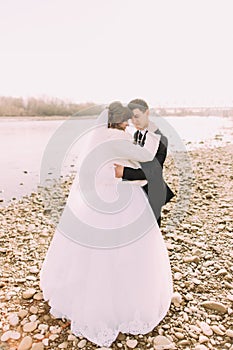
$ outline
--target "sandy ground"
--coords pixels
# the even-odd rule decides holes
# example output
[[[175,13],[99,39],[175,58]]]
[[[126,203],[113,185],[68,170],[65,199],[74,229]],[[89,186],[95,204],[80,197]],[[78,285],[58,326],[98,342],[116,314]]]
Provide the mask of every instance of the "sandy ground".
[[[233,242],[232,223],[232,155],[233,147],[230,145],[222,148],[200,149],[189,153],[190,163],[184,162],[184,158],[180,156],[180,167],[170,158],[166,159],[165,178],[177,194],[176,198],[164,207],[162,218],[162,232],[167,245],[173,274],[174,294],[169,312],[160,324],[149,334],[136,336],[120,333],[116,341],[112,344],[111,349],[187,349],[204,350],[208,349],[233,350],[233,255],[232,246]],[[1,276],[0,289],[0,306],[2,314],[0,323],[1,349],[21,350],[26,349],[95,349],[99,347],[85,339],[77,338],[70,333],[68,320],[54,319],[49,313],[50,306],[44,301],[39,286],[39,271],[68,195],[73,178],[68,178],[48,189],[40,188],[32,194],[12,203],[0,211],[0,247]]]

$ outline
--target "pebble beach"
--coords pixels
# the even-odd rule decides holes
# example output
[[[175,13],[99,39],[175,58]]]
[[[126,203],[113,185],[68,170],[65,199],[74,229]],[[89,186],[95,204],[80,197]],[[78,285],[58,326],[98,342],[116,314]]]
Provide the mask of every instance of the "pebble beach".
[[[152,350],[173,349],[196,350],[233,350],[233,279],[232,180],[233,176],[232,165],[233,146],[229,144],[223,147],[203,148],[190,151],[189,155],[194,176],[191,183],[188,179],[183,184],[172,157],[168,156],[165,165],[164,174],[166,180],[175,192],[190,190],[189,201],[185,208],[185,214],[181,221],[177,207],[177,196],[163,208],[161,230],[168,249],[173,274],[174,292],[170,309],[160,324],[151,332],[145,335],[132,335],[120,333],[117,339],[109,349],[147,349]],[[64,207],[74,175],[70,175],[47,188],[37,186],[38,190],[0,209],[0,259],[1,265],[0,298],[1,317],[0,324],[0,349],[20,350],[65,349],[102,349],[84,338],[77,338],[71,333],[69,320],[53,318],[49,313],[50,307],[44,300],[39,285],[39,272],[57,223]]]

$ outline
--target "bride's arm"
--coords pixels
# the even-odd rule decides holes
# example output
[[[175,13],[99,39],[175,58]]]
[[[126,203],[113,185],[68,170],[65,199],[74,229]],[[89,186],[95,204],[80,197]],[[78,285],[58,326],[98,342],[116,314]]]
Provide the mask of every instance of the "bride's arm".
[[[114,139],[113,146],[117,158],[124,158],[137,161],[142,162],[152,161],[158,149],[161,136],[153,133],[154,132],[148,132],[146,136],[146,138],[145,143],[143,147],[134,144],[131,138],[130,139],[126,136],[125,138]]]

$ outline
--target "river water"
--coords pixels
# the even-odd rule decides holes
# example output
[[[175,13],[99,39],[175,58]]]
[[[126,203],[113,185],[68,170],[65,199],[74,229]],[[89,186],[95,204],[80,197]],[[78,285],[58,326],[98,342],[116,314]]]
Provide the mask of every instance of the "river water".
[[[46,164],[46,169],[49,169],[48,180],[54,173],[59,171],[60,176],[65,176],[70,173],[75,172],[75,165],[80,144],[76,143],[74,147],[69,147],[79,135],[83,133],[95,123],[94,118],[87,118],[83,119],[73,118],[54,120],[40,120],[33,118],[12,117],[12,118],[0,118],[0,162],[1,166],[0,177],[0,206],[5,206],[14,198],[18,199],[25,195],[37,190],[37,186],[41,180],[41,168],[45,165],[45,161],[51,161],[51,164]],[[156,123],[162,132],[168,137],[169,143],[169,153],[181,150],[191,150],[206,147],[217,147],[232,143],[233,137],[233,118],[227,117],[197,117],[186,116],[184,117],[178,117],[152,118]]]

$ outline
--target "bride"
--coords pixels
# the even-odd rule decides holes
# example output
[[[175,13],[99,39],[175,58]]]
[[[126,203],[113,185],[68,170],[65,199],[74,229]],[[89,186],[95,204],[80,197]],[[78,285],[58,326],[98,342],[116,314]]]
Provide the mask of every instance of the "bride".
[[[77,336],[82,336],[100,346],[110,346],[120,332],[131,334],[148,334],[164,318],[170,306],[172,291],[172,278],[167,250],[156,220],[145,193],[142,188],[144,181],[125,181],[115,178],[114,163],[137,168],[141,167],[139,163],[152,160],[158,148],[160,136],[148,131],[144,147],[134,144],[131,135],[124,131],[133,113],[119,102],[114,102],[98,117],[97,124],[86,136],[78,161],[78,171],[71,188],[67,202],[51,242],[40,272],[40,285],[44,298],[51,305],[50,313],[57,318],[65,318],[71,322],[71,332]]]

